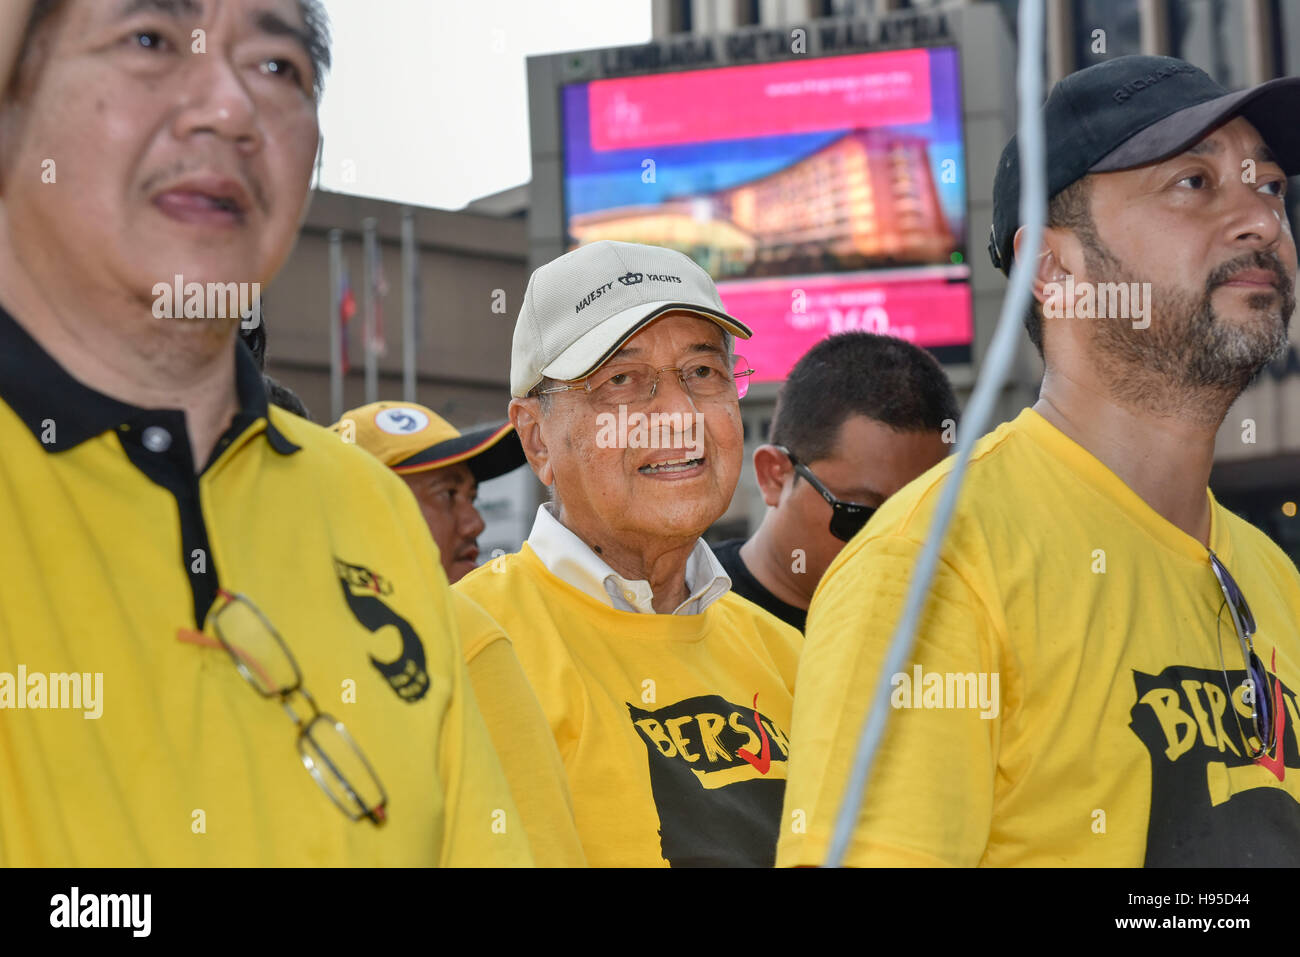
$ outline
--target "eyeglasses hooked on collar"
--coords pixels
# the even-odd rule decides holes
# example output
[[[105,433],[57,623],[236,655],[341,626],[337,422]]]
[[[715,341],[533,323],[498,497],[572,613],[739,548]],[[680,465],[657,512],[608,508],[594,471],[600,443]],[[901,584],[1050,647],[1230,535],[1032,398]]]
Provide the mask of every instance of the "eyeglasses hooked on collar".
[[[1252,638],[1256,631],[1256,622],[1243,593],[1223,563],[1212,550],[1208,550],[1211,566],[1224,598],[1219,610],[1218,625],[1221,629],[1224,608],[1228,610],[1243,658],[1244,674],[1240,694],[1234,693],[1223,658],[1221,636],[1218,643],[1221,665],[1227,691],[1231,694],[1234,705],[1229,709],[1237,720],[1243,743],[1250,758],[1255,759],[1271,755],[1276,745],[1275,691],[1272,678],[1255,651]],[[1244,707],[1250,708],[1250,729],[1255,733],[1253,739],[1248,736],[1234,704],[1239,696]],[[1260,743],[1257,749],[1252,743],[1252,739]]]
[[[321,712],[303,684],[302,674],[296,658],[273,624],[246,596],[219,590],[221,602],[211,615],[216,638],[187,629],[178,629],[178,640],[206,647],[223,647],[240,674],[264,698],[279,702],[297,728],[296,743],[303,766],[332,802],[352,821],[368,820],[378,828],[387,821],[387,794],[370,763],[342,723],[329,714]],[[302,713],[293,709],[296,702]]]
[[[802,476],[833,507],[829,530],[837,539],[847,542],[862,528],[876,511],[876,507],[842,501],[835,497],[817,478],[807,466],[798,461],[794,454],[783,446],[774,446],[789,458],[798,475]]]

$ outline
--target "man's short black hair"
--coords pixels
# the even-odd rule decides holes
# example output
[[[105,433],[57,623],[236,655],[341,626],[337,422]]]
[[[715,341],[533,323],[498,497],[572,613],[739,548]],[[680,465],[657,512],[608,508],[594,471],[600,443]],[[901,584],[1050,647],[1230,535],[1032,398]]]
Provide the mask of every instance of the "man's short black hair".
[[[299,9],[304,22],[307,38],[307,48],[313,67],[315,77],[314,86],[317,100],[323,92],[324,79],[332,65],[330,26],[328,16],[321,0],[299,0]]]
[[[269,402],[309,421],[313,421],[311,414],[298,395],[265,372],[267,337],[265,311],[263,307],[260,321],[252,329],[239,328],[239,339],[252,355],[257,367],[262,373],[264,384]]]
[[[779,392],[769,441],[786,447],[802,462],[812,462],[831,456],[842,424],[852,415],[862,415],[902,432],[940,431],[956,423],[960,412],[952,386],[939,364],[928,352],[901,339],[864,332],[848,332],[827,337],[807,352],[794,367]]]
[[[318,100],[323,90],[324,77],[332,65],[331,42],[328,16],[321,0],[298,0],[299,9],[305,26],[307,52],[312,62],[315,79],[315,94]],[[65,0],[35,0],[24,37],[19,68],[34,48],[33,42],[43,24],[64,5]],[[18,72],[16,68],[14,79],[16,83]]]
[[[268,375],[264,374],[263,378],[267,393],[268,399],[270,403],[309,421],[313,421],[310,413],[300,398],[289,388]]]
[[[252,329],[244,329],[241,324],[239,336],[243,343],[247,346],[258,366],[259,370],[265,371],[266,342],[267,343],[266,325],[263,313],[263,319]]]

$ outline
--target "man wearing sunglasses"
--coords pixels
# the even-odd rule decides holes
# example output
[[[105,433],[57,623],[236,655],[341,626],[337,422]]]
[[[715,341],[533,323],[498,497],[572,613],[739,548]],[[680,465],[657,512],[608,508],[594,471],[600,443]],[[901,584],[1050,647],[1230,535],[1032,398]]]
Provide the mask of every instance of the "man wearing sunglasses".
[[[1229,94],[1198,68],[1173,58],[1136,56],[1109,60],[1060,80],[1044,104],[1049,220],[1033,270],[1035,306],[1026,323],[1046,366],[1038,402],[978,441],[905,671],[879,674],[948,469],[942,466],[895,496],[832,564],[813,599],[799,677],[787,808],[806,812],[807,833],[782,835],[781,864],[823,863],[873,688],[887,683],[892,707],[844,860],[853,865],[1294,865],[1300,858],[1300,760],[1295,693],[1300,687],[1300,573],[1275,543],[1217,503],[1207,487],[1217,439],[1239,441],[1241,425],[1224,416],[1258,371],[1285,347],[1295,302],[1296,248],[1284,201],[1287,175],[1300,173],[1300,78]],[[1003,271],[1020,255],[1019,160],[1015,139],[1004,150],[995,178],[991,254]]]
[[[397,476],[321,428],[272,406],[230,306],[181,315],[158,297],[176,281],[214,293],[269,284],[289,255],[302,221],[319,140],[318,93],[329,56],[324,16],[317,0],[9,0],[0,6],[0,670],[0,866],[340,866],[527,865],[533,857],[457,648],[451,593],[416,503]],[[87,721],[74,711],[78,676],[103,682],[102,710]]]
[[[725,512],[738,480],[743,448],[739,401],[751,369],[732,345],[751,331],[724,310],[710,276],[682,253],[651,246],[605,241],[582,246],[533,272],[514,333],[509,412],[531,466],[551,492],[522,549],[473,571],[455,586],[479,603],[515,638],[517,655],[542,704],[568,774],[579,835],[591,866],[772,866],[775,856],[799,635],[729,590],[730,581],[700,535]]]
[[[799,359],[780,389],[768,442],[755,449],[753,460],[756,477],[768,509],[760,526],[749,539],[721,543],[713,548],[738,593],[802,631],[813,592],[830,562],[887,498],[947,455],[958,415],[957,400],[943,370],[927,352],[900,339],[858,331],[829,336]]]

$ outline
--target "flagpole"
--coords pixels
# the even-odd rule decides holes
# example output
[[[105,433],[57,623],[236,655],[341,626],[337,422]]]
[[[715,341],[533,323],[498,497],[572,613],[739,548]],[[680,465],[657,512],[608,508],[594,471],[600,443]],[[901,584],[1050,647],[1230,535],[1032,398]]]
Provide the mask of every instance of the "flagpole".
[[[330,257],[330,300],[331,306],[329,326],[330,330],[330,395],[331,423],[339,420],[343,411],[342,336],[341,317],[342,229],[332,229],[329,233]]]
[[[371,216],[363,220],[364,250],[364,294],[365,400],[367,404],[378,401],[378,375],[376,342],[376,293],[375,284],[377,280],[377,220]]]
[[[403,272],[403,397],[406,402],[417,402],[416,385],[417,356],[416,331],[417,315],[416,288],[419,263],[415,239],[415,219],[413,210],[408,207],[403,210],[402,226]]]

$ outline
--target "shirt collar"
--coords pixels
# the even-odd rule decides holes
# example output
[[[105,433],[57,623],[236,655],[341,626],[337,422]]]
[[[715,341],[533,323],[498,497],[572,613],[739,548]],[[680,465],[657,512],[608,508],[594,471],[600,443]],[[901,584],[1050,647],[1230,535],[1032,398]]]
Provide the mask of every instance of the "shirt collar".
[[[652,591],[648,580],[627,580],[616,572],[573,532],[555,518],[550,502],[539,506],[534,525],[527,539],[529,546],[552,574],[591,597],[622,611],[655,614]],[[699,539],[687,560],[685,572],[689,597],[672,612],[682,615],[699,614],[731,589],[731,580],[704,540]]]
[[[0,397],[20,418],[48,453],[65,451],[136,418],[148,410],[111,398],[81,383],[56,362],[4,308],[0,306]],[[300,449],[272,424],[263,377],[247,347],[240,341],[236,347],[236,388],[240,407],[226,435],[239,434],[264,419],[267,441],[276,452],[286,456]],[[57,423],[58,443],[40,442],[49,420]]]

